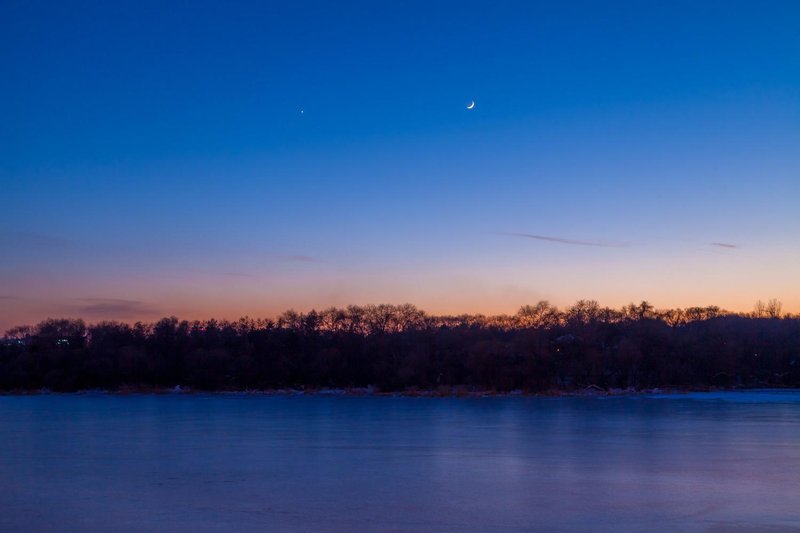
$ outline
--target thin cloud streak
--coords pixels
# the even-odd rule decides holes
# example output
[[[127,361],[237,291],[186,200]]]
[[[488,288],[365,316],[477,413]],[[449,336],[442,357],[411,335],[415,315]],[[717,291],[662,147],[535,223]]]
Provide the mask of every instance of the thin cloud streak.
[[[71,244],[69,241],[60,237],[35,232],[19,231],[0,231],[0,247],[12,249],[45,250],[50,250],[64,248]]]
[[[249,278],[258,277],[258,274],[249,272],[229,270],[221,270],[194,268],[184,268],[183,271],[210,276]],[[320,262],[319,260],[311,256],[300,254],[288,254],[270,253],[267,257],[267,261],[278,262],[289,262],[312,263]]]
[[[217,276],[238,277],[254,277],[254,275],[245,272],[229,271],[223,271],[207,270],[191,268],[187,268],[186,271],[194,273],[204,274]]]
[[[278,254],[276,257],[281,260],[289,262],[317,262],[316,258],[310,256],[299,254]]]
[[[109,298],[79,298],[76,305],[72,306],[73,310],[89,317],[95,317],[103,319],[120,318],[127,318],[157,313],[159,311],[150,305],[137,300],[132,300]]]
[[[709,245],[728,249],[735,249],[739,248],[739,246],[735,244],[718,242],[713,242]]]
[[[501,232],[502,235],[525,238],[562,244],[582,246],[620,248],[629,247],[630,243],[624,242],[602,241],[580,240],[534,234],[509,232]]]

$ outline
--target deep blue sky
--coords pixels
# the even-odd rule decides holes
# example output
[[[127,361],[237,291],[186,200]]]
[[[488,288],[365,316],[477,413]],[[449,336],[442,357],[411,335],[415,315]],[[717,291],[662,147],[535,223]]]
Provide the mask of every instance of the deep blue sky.
[[[781,298],[788,309],[800,308],[800,2],[330,2],[102,2],[25,2],[0,2],[0,180],[3,208],[0,212],[0,326],[61,314],[130,319],[176,313],[185,317],[269,315],[283,308],[407,300],[433,311],[513,312],[518,306],[544,297],[562,306],[584,296],[612,306],[646,298],[661,306],[716,304],[744,311],[758,298]],[[521,233],[614,246],[592,246],[524,237]]]

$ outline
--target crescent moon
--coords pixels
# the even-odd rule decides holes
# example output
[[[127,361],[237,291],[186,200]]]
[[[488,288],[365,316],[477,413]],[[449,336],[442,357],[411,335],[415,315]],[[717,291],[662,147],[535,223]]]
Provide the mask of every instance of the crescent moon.
[[[473,101],[471,101],[469,105],[468,104],[467,109],[473,109],[475,106],[475,102]]]

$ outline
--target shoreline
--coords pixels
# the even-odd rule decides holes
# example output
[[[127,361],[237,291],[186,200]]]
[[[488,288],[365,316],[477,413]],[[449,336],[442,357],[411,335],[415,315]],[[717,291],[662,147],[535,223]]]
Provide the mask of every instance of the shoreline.
[[[396,397],[419,398],[552,398],[567,397],[572,398],[621,397],[657,395],[677,395],[704,392],[740,392],[798,390],[792,387],[766,386],[729,388],[725,387],[707,387],[685,388],[658,387],[646,389],[605,389],[591,386],[581,389],[557,389],[535,392],[520,390],[505,391],[483,390],[455,387],[432,389],[408,389],[400,391],[381,391],[375,387],[355,388],[301,388],[226,390],[206,390],[177,386],[172,388],[166,387],[121,387],[117,389],[87,389],[63,392],[46,389],[0,391],[0,396],[73,395],[104,395],[115,396],[138,395],[206,395],[210,396],[241,395],[266,396],[325,396],[348,397]]]

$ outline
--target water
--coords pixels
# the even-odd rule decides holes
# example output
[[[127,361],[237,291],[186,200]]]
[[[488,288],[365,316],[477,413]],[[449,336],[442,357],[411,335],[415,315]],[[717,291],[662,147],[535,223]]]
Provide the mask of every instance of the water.
[[[800,392],[752,392],[605,398],[490,398],[474,399],[229,395],[57,395],[0,397],[0,531],[386,531],[524,531],[800,531]]]

